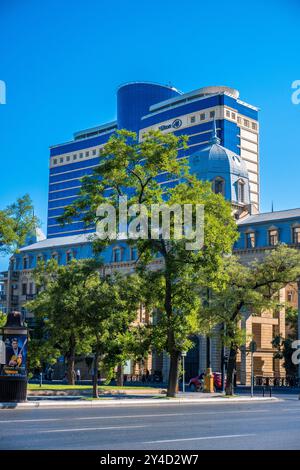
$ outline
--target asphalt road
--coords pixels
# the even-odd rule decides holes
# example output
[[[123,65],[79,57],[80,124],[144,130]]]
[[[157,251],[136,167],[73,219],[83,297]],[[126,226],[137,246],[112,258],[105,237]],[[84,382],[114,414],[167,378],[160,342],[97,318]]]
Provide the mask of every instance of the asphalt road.
[[[202,404],[179,404],[169,405],[159,404],[151,406],[133,406],[88,408],[11,410],[0,410],[0,449],[12,450],[17,449],[60,449],[131,450],[135,449],[146,450],[154,449],[159,450],[246,449],[300,449],[300,402],[295,396],[279,402]]]

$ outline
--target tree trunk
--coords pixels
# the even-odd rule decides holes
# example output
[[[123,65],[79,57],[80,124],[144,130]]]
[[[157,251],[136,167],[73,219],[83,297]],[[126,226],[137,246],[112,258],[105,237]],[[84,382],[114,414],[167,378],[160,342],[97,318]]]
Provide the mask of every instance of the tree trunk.
[[[225,394],[228,395],[233,395],[234,393],[234,378],[236,363],[237,350],[236,346],[231,343],[230,351],[227,370],[227,377],[226,381]]]
[[[70,337],[70,346],[69,353],[67,357],[67,376],[68,384],[71,385],[75,385],[75,377],[76,379],[75,371],[75,350],[76,346],[74,337]]]
[[[122,364],[119,364],[117,367],[117,386],[122,387],[124,384],[124,369]]]
[[[75,354],[74,350],[73,350],[68,357],[67,370],[67,376],[68,384],[71,385],[75,385]]]
[[[94,358],[93,373],[94,371],[93,378],[93,398],[99,398],[98,393],[98,372],[99,356],[99,352],[97,348],[96,349]]]
[[[177,351],[175,351],[170,354],[170,363],[169,376],[167,392],[167,396],[170,397],[176,397],[177,388],[178,384],[179,366],[180,353]]]

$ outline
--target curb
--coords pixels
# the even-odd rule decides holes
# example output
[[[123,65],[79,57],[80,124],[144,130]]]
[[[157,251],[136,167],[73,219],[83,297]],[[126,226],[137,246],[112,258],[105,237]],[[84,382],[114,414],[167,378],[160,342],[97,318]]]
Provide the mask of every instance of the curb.
[[[219,403],[256,402],[276,402],[283,401],[275,397],[239,397],[229,398],[218,397],[214,398],[207,398],[193,399],[185,398],[163,399],[123,399],[84,401],[55,401],[33,401],[21,403],[0,403],[0,409],[23,409],[46,408],[68,408],[81,407],[88,408],[108,406],[108,407],[125,406],[160,405],[185,404],[210,404]]]

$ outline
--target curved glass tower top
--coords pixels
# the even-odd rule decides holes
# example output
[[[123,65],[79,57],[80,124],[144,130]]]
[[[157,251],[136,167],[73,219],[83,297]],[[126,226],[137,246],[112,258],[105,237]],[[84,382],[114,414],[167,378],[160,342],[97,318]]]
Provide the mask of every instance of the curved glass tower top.
[[[178,90],[170,86],[166,86],[153,83],[141,82],[134,82],[125,84],[119,87],[117,95],[117,121],[119,129],[125,129],[139,133],[138,132],[141,127],[141,118],[149,113],[150,106],[177,96],[181,94]]]

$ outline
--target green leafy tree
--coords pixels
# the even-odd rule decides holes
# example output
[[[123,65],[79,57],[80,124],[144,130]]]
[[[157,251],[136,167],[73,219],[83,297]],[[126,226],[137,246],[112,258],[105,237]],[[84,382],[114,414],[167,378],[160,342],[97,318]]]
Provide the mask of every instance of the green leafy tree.
[[[28,194],[27,194],[22,197],[17,199],[18,200],[3,210],[0,210],[0,253],[7,254],[15,252],[20,246],[24,245],[27,236],[34,231],[39,224],[38,220],[34,215],[32,200]]]
[[[224,267],[226,283],[218,292],[212,292],[210,303],[205,312],[206,317],[210,319],[213,325],[217,325],[221,323],[226,325],[226,335],[225,342],[230,349],[227,372],[226,394],[230,396],[233,392],[233,377],[238,349],[246,341],[245,334],[241,331],[239,323],[245,313],[250,313],[254,315],[260,314],[263,310],[272,309],[277,310],[285,306],[279,300],[279,290],[288,284],[296,281],[300,275],[300,254],[297,250],[280,245],[266,254],[262,260],[256,260],[247,265],[242,265],[236,257],[229,257]]]
[[[292,377],[297,376],[298,366],[292,362],[292,356],[295,350],[292,346],[293,341],[295,341],[298,337],[298,310],[290,305],[286,305],[286,324],[288,327],[288,333],[287,337],[282,337],[281,335],[277,335],[272,341],[273,347],[278,351],[274,354],[274,358],[283,360],[283,365],[286,371],[287,376]]]
[[[44,338],[47,340],[40,344],[43,352],[49,352],[52,360],[55,350],[66,357],[67,361],[67,376],[69,384],[75,384],[75,359],[77,355],[90,353],[91,349],[91,340],[85,320],[85,312],[84,303],[86,287],[90,279],[94,274],[100,263],[95,260],[85,260],[79,261],[73,260],[65,266],[59,266],[56,260],[51,260],[46,264],[40,263],[38,267],[34,272],[34,276],[39,293],[33,301],[27,303],[26,307],[34,314],[36,319],[44,322]],[[40,353],[37,357],[41,358]]]
[[[4,326],[5,326],[6,322],[6,315],[2,312],[0,310],[0,328]]]
[[[140,284],[138,276],[134,275],[122,276],[118,274],[100,277],[96,272],[87,282],[82,305],[84,312],[84,322],[87,328],[87,334],[91,337],[91,341],[94,353],[93,396],[98,398],[98,391],[97,380],[100,360],[108,372],[113,372],[116,366],[122,366],[124,361],[129,360],[130,351],[128,347],[120,348],[120,345],[124,345],[126,339],[134,344],[135,340],[132,331],[134,331],[133,323],[136,319],[140,297]]]
[[[139,255],[140,273],[146,277],[149,265],[160,262],[159,272],[153,279],[155,286],[154,291],[160,290],[160,298],[156,297],[155,306],[161,313],[157,315],[156,330],[163,346],[170,356],[170,369],[167,396],[175,396],[178,379],[178,367],[182,348],[189,349],[188,334],[196,332],[199,327],[201,304],[199,300],[199,286],[210,286],[216,288],[222,282],[224,254],[231,252],[233,243],[237,237],[237,227],[231,215],[231,208],[221,195],[214,194],[209,183],[202,183],[189,174],[188,161],[184,158],[178,159],[178,148],[186,149],[187,136],[176,137],[173,133],[163,134],[158,131],[152,131],[143,136],[143,141],[137,142],[135,133],[123,130],[115,133],[101,151],[101,163],[96,167],[93,175],[83,179],[83,183],[78,199],[67,208],[60,220],[64,224],[80,214],[87,224],[96,223],[99,219],[96,214],[99,204],[110,202],[118,210],[119,196],[128,195],[128,205],[137,204],[147,205],[166,203],[169,208],[174,204],[193,204],[193,223],[196,219],[195,204],[203,204],[205,209],[204,224],[205,239],[203,250],[186,250],[186,239],[177,240],[172,223],[170,241],[160,237],[151,238],[151,219],[148,220],[149,239],[128,239],[129,244],[137,244]],[[170,179],[176,179],[181,182],[173,189],[162,187],[157,181],[156,176],[161,173],[167,173]],[[110,240],[94,242],[100,251]],[[107,187],[112,188],[108,198],[105,190]]]

